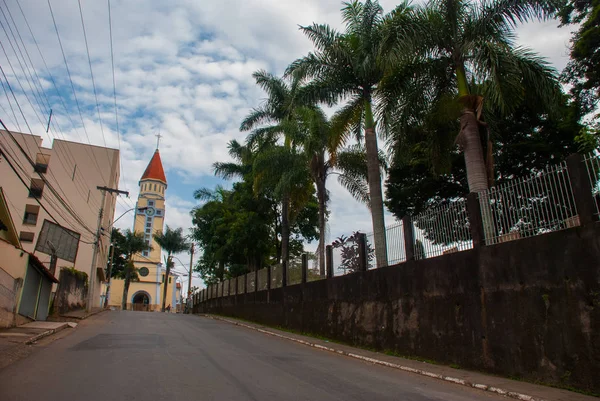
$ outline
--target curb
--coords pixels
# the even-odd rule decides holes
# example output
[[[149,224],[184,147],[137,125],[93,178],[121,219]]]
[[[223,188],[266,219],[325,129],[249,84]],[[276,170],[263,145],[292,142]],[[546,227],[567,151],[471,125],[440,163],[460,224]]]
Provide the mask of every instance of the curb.
[[[222,321],[269,335],[309,346],[318,349],[327,351],[357,359],[367,362],[429,377],[493,393],[504,396],[523,401],[544,401],[543,399],[528,395],[503,389],[496,387],[478,383],[472,383],[462,379],[442,375],[424,370],[401,365],[364,356],[303,340],[287,336],[257,327],[220,317],[204,314],[199,315],[214,320]]]
[[[64,325],[56,329],[53,329],[47,330],[28,339],[25,343],[26,345],[30,345],[35,342],[41,339],[56,333],[70,326],[67,324]]]
[[[59,315],[59,317],[68,319],[83,320],[84,320],[90,317],[101,313],[109,310],[111,309],[106,308],[93,312],[91,312],[88,314],[80,317],[76,316],[63,315]]]

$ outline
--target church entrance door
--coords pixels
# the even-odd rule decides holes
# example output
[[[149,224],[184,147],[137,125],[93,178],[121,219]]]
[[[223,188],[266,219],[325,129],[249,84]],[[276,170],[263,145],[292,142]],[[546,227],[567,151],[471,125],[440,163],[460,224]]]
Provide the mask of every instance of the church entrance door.
[[[150,305],[150,298],[148,294],[145,292],[141,291],[133,295],[133,310],[136,311],[149,311]]]

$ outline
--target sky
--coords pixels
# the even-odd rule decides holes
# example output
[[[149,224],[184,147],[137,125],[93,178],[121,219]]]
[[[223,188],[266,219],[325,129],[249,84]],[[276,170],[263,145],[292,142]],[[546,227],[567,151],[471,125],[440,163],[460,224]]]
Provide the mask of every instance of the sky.
[[[265,96],[254,84],[251,73],[261,68],[280,76],[288,64],[313,49],[310,42],[297,28],[315,22],[341,27],[340,2],[328,0],[233,0],[211,1],[183,0],[110,0],[111,9],[115,81],[119,129],[117,130],[114,105],[108,5],[106,0],[81,0],[81,15],[77,0],[50,0],[52,14],[47,0],[5,0],[0,6],[0,41],[3,45],[0,62],[18,97],[33,133],[44,137],[44,146],[50,147],[53,137],[121,149],[121,188],[130,192],[130,199],[119,199],[115,218],[133,206],[138,194],[138,182],[156,147],[156,134],[161,133],[160,151],[168,182],[166,197],[166,224],[187,230],[191,225],[190,210],[197,204],[192,195],[197,188],[231,184],[214,177],[211,167],[215,161],[228,161],[227,143],[234,138],[243,141],[246,134],[239,132],[240,121],[252,108],[261,104]],[[518,43],[531,48],[547,59],[559,71],[567,64],[570,28],[558,28],[557,20],[520,26]],[[328,242],[340,235],[358,230],[371,232],[369,210],[355,200],[331,178],[328,184],[331,194]],[[47,110],[35,103],[35,93],[42,93],[48,97],[58,129],[46,133]],[[0,93],[0,113],[10,129],[18,129],[4,93]],[[132,228],[133,216],[125,216],[115,224],[120,228]],[[90,70],[81,18],[82,14],[88,43],[93,79]],[[392,10],[398,2],[386,0],[380,2],[386,12]],[[26,86],[26,74],[30,74],[33,87]],[[393,224],[393,218],[388,213],[386,224]],[[179,255],[186,264],[190,255]],[[21,91],[16,79],[20,78],[24,86]],[[27,62],[31,58],[30,68],[21,69]],[[60,36],[60,43],[53,22],[53,16]],[[306,245],[309,250],[316,247],[315,243]],[[23,131],[24,120],[17,118]],[[29,32],[24,15],[32,28]],[[20,40],[12,42],[13,33]]]

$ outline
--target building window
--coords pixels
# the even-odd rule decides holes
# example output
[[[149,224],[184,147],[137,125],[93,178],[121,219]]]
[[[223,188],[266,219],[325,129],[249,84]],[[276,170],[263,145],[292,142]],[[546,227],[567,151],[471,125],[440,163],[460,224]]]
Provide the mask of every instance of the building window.
[[[171,282],[172,278],[170,276],[169,278],[169,284],[171,284]]]
[[[21,242],[29,242],[29,243],[33,242],[34,237],[34,233],[33,232],[29,232],[21,231],[20,234],[19,238]]]
[[[149,252],[146,250],[142,252],[142,255],[145,257],[149,256]]]
[[[151,228],[152,227],[152,223],[147,223],[146,226],[146,228]]]
[[[44,184],[43,180],[39,179],[31,179],[30,186],[29,197],[32,198],[38,198],[38,199],[42,197],[43,190],[44,188]]]
[[[154,204],[155,204],[153,200],[149,200],[148,203],[149,206],[154,206]]]
[[[146,231],[147,234],[150,234],[151,232],[151,228],[147,228]]]
[[[157,216],[161,216],[162,212],[161,210],[157,210],[156,213]]]
[[[152,221],[152,217],[147,217],[146,221],[151,223]]]
[[[26,205],[25,210],[25,212],[23,220],[23,224],[32,225],[36,225],[37,223],[38,216],[40,207],[37,205]]]
[[[165,276],[163,273],[162,278],[162,283],[164,283]]]
[[[156,184],[153,184],[153,191],[156,192]]]
[[[43,174],[47,172],[50,156],[50,155],[39,153],[36,156],[36,163],[34,169],[35,172]]]

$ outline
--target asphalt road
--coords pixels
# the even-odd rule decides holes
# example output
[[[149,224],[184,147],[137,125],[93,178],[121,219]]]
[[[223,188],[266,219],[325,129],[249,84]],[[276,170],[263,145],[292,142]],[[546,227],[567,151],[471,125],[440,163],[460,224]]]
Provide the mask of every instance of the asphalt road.
[[[100,401],[224,400],[228,401],[249,400],[313,400],[317,401],[386,400],[418,401],[433,400],[456,401],[506,399],[488,393],[380,366],[319,350],[222,322],[196,316],[140,312],[105,312],[86,321],[71,334],[38,349],[28,357],[0,371],[0,401],[26,400],[65,401],[75,400]]]

